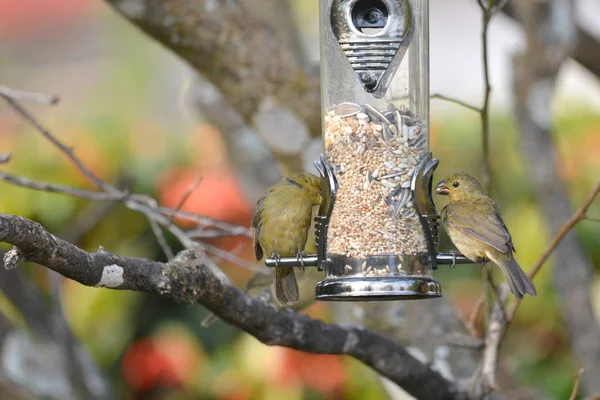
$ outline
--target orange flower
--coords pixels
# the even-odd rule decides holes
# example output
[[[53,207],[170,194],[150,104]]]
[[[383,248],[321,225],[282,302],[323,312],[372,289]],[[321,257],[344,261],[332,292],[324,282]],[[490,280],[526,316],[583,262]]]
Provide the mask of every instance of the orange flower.
[[[129,385],[139,391],[146,391],[154,387],[175,388],[190,382],[196,374],[200,366],[200,358],[193,345],[183,336],[176,334],[166,334],[155,337],[146,337],[138,340],[129,347],[122,361],[122,373]]]
[[[176,208],[183,197],[197,181],[200,175],[201,180],[198,186],[187,198],[180,210],[191,212],[217,220],[235,223],[249,223],[251,219],[252,208],[245,196],[239,182],[233,173],[227,169],[216,169],[200,171],[190,168],[175,168],[168,171],[159,179],[158,188],[160,203],[171,208]],[[190,221],[182,217],[177,217],[176,222],[190,226]]]
[[[329,398],[337,398],[342,394],[345,377],[344,368],[340,356],[334,355],[324,355],[308,353],[287,348],[281,348],[281,367],[275,372],[274,376],[276,380],[287,385],[292,385],[301,383],[321,393]]]

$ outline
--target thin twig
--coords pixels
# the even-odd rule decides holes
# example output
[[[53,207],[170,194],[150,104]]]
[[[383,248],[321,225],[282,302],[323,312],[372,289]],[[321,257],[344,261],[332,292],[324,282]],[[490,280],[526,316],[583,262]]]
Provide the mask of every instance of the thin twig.
[[[253,263],[249,262],[242,258],[238,257],[234,254],[203,242],[201,244],[204,250],[222,259],[233,263],[241,267],[245,268],[254,272],[260,271],[263,268]]]
[[[0,86],[0,95],[16,100],[21,101],[31,101],[47,105],[56,105],[60,100],[57,95],[47,95],[39,93],[29,92],[18,90],[12,89],[5,86]]]
[[[12,175],[0,170],[0,179],[18,186],[31,189],[68,195],[84,199],[98,201],[106,200],[123,202],[127,200],[132,200],[137,201],[143,198],[143,203],[147,202],[147,197],[136,194],[131,194],[121,191],[118,193],[110,193],[81,189],[63,185],[37,181]],[[225,222],[213,220],[209,218],[188,212],[180,211],[165,207],[156,206],[156,211],[164,215],[176,215],[206,226],[212,226],[218,229],[223,233],[219,236],[240,236],[252,237],[251,229],[245,227],[231,224]],[[201,232],[203,228],[199,228],[194,232]],[[217,237],[220,235],[215,235],[211,237]]]
[[[483,349],[485,344],[484,340],[481,338],[474,337],[470,335],[456,333],[454,334],[447,334],[442,337],[433,337],[432,340],[436,343],[453,347],[468,348],[468,349],[479,350]]]
[[[236,225],[202,216],[190,212],[182,211],[177,211],[168,207],[158,206],[157,211],[165,215],[170,216],[174,214],[178,217],[190,220],[204,225],[209,226],[222,230],[225,235],[223,236],[244,236],[252,238],[253,236],[251,229],[243,226]],[[136,195],[132,195],[133,198]]]
[[[506,318],[504,310],[504,303],[508,296],[508,289],[506,285],[502,284],[498,286],[496,299],[491,313],[485,340],[485,346],[482,359],[482,378],[485,391],[497,388],[495,379],[499,345],[500,342],[506,329]]]
[[[205,239],[218,238],[230,236],[241,236],[237,233],[233,232],[229,232],[217,229],[212,229],[201,228],[197,229],[191,229],[186,231],[187,236],[194,239]],[[245,236],[247,235],[242,235]]]
[[[481,109],[475,106],[458,99],[440,94],[439,93],[435,93],[430,96],[431,99],[439,99],[447,101],[461,106],[471,110],[478,113],[481,113]]]
[[[482,295],[478,298],[476,303],[469,317],[469,319],[466,325],[467,328],[473,337],[479,337],[477,330],[475,326],[477,319],[486,301],[486,297]]]
[[[493,279],[493,276],[491,270],[489,270],[487,276],[488,283],[492,290],[495,296],[495,298],[497,298],[503,293],[500,293],[500,285],[496,285]],[[504,302],[501,302],[500,306],[503,314],[503,319],[506,319],[507,312],[505,306]]]
[[[188,188],[178,203],[174,210],[175,211],[171,216],[169,219],[170,223],[173,223],[173,219],[175,218],[176,213],[180,211],[181,208],[185,203],[189,197],[199,186],[204,176],[200,175],[199,175],[195,182]]]
[[[483,25],[481,34],[482,40],[482,55],[484,75],[484,102],[480,112],[482,127],[483,173],[482,175],[484,186],[488,195],[491,194],[491,171],[490,150],[489,148],[490,144],[489,109],[491,90],[489,67],[488,34],[489,23],[493,15],[492,11],[485,9],[482,5],[483,13],[482,21]]]
[[[241,244],[235,245],[237,246],[230,251],[227,253],[233,255],[238,255],[246,246],[247,245],[243,243],[239,243]],[[224,259],[217,255],[216,254],[213,258],[213,260],[217,263],[224,260]]]
[[[574,380],[573,388],[571,394],[569,398],[569,400],[576,400],[579,390],[580,378],[584,371],[584,368],[580,368]]]
[[[162,229],[156,221],[150,217],[148,217],[148,220],[159,245],[163,251],[167,259],[170,260],[174,257],[174,253],[172,249],[168,243],[162,230]]]
[[[4,154],[0,154],[0,164],[4,164],[10,162],[10,161],[12,158],[12,153],[2,153]]]
[[[600,222],[600,218],[593,217],[589,217],[587,215],[584,219],[591,222]]]
[[[564,224],[559,230],[553,239],[545,253],[539,259],[529,273],[530,278],[534,278],[559,244],[571,229],[585,218],[588,209],[589,209],[600,192],[600,181],[598,181],[592,191],[588,195],[582,206],[578,209],[571,219]]]
[[[163,215],[154,207],[156,200],[146,195],[146,200],[145,204],[139,201],[129,200],[125,201],[125,205],[132,210],[143,213],[147,218],[153,220],[171,232],[185,248],[197,251],[200,257],[205,254],[207,248],[203,245],[190,239],[181,228],[176,225],[169,222],[169,218]],[[207,262],[207,265],[219,280],[225,284],[229,284],[230,280],[224,272],[214,264]],[[138,199],[143,200],[143,196],[137,195]]]
[[[580,222],[585,219],[587,210],[588,210],[600,192],[600,182],[599,180],[582,205],[571,218],[559,230],[544,253],[542,255],[536,262],[528,274],[531,279],[535,278],[535,277],[566,235]],[[509,325],[513,320],[520,305],[522,300],[516,300],[508,313],[507,317]]]
[[[0,92],[0,97],[3,97],[9,105],[40,133],[63,153],[70,161],[74,163],[78,170],[85,176],[98,188],[109,193],[122,193],[114,187],[104,182],[87,167],[74,153],[72,149],[63,144],[30,113],[14,99],[1,93]]]
[[[27,178],[19,177],[0,171],[0,180],[6,181],[14,185],[40,191],[58,193],[89,200],[98,201],[110,200],[115,201],[123,201],[127,196],[127,194],[120,195],[122,194],[109,193],[102,191],[94,191],[82,189],[61,185],[43,182],[31,180]]]
[[[154,217],[154,213],[146,212],[142,212],[147,218],[150,224],[151,228],[160,247],[162,248],[163,252],[169,261],[174,258],[174,253],[172,249],[165,238],[164,233],[161,227]],[[156,209],[158,206],[158,202],[153,198],[149,196],[145,197],[140,197],[140,199],[143,199],[145,203],[152,209]],[[172,225],[169,220],[169,226]]]
[[[499,2],[493,7],[492,12],[495,13],[500,11],[508,4],[509,0],[502,0]]]

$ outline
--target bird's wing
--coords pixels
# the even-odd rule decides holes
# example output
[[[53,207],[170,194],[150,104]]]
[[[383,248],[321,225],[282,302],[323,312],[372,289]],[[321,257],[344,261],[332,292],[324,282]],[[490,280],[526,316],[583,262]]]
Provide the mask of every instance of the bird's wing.
[[[253,242],[256,260],[259,261],[263,258],[263,250],[260,244],[259,240],[262,224],[262,214],[264,202],[266,198],[267,194],[266,193],[258,200],[255,213],[251,224],[251,228],[254,228],[254,238]]]
[[[512,238],[502,218],[499,207],[495,204],[494,205],[494,210],[495,214],[499,221],[502,227],[505,231],[508,236],[507,246],[512,250],[512,252],[516,253],[516,250],[512,241]]]
[[[511,237],[494,204],[483,201],[477,201],[475,205],[471,200],[470,202],[458,202],[446,207],[446,214],[445,218],[454,230],[460,231],[464,234],[491,246],[503,253],[507,253],[512,247]],[[476,206],[478,213],[472,211]]]

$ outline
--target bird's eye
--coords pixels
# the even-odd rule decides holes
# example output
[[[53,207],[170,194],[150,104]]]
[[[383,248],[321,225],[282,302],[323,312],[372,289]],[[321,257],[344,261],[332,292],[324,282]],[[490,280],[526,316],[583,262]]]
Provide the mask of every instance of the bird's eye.
[[[459,182],[454,182],[453,184],[453,188],[454,186],[455,188],[459,186]]]

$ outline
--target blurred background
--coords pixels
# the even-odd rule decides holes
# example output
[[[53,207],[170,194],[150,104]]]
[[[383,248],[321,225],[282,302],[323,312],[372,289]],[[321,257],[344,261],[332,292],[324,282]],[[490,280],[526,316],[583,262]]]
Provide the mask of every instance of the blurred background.
[[[202,176],[202,181],[182,209],[235,224],[249,226],[257,198],[267,186],[279,177],[276,169],[266,167],[261,180],[250,181],[238,173],[241,162],[228,152],[223,134],[197,110],[191,90],[197,79],[195,71],[98,0],[0,0],[0,83],[12,88],[60,95],[58,106],[26,105],[99,176],[135,191],[155,195],[161,204],[174,208],[190,185]],[[200,306],[187,307],[142,294],[89,288],[65,280],[56,293],[55,278],[42,268],[26,266],[27,290],[39,291],[46,305],[59,298],[70,328],[92,356],[118,398],[197,399],[385,399],[388,395],[375,373],[350,358],[312,355],[277,347],[269,347],[219,321],[207,329],[199,325],[208,312]],[[509,66],[513,52],[524,47],[523,34],[512,20],[500,14],[492,21],[490,35],[490,62],[492,86],[492,155],[494,196],[500,205],[518,251],[517,259],[527,271],[551,240],[526,175],[513,117],[512,90]],[[145,217],[118,205],[97,204],[60,195],[30,191],[1,183],[0,210],[40,221],[48,230],[92,252],[100,245],[117,254],[165,260]],[[548,265],[535,280],[540,296],[526,300],[502,350],[502,368],[520,385],[534,387],[551,398],[568,398],[576,369],[562,322]],[[552,105],[557,156],[572,204],[579,205],[600,176],[600,82],[571,60],[561,72],[557,92]],[[455,96],[473,104],[480,104],[483,89],[479,10],[474,0],[431,0],[431,92]],[[6,107],[0,105],[0,153],[12,152],[15,159],[5,168],[16,175],[81,187],[90,185],[65,158]],[[436,178],[455,170],[468,170],[479,176],[481,155],[480,121],[478,115],[453,104],[432,100],[432,151],[441,161]],[[446,297],[466,319],[484,287],[479,266],[461,266],[453,270],[441,269],[437,275]],[[314,0],[291,2],[309,64],[318,63],[318,2]],[[575,229],[598,274],[600,267],[600,223],[585,220]],[[577,1],[578,20],[591,31],[600,35],[600,2]],[[251,242],[244,238],[221,238],[210,243],[253,262]],[[240,287],[252,273],[229,262],[219,263]],[[320,319],[331,320],[331,310],[324,304],[313,304],[306,312]],[[600,319],[600,286],[596,274],[594,307]],[[600,205],[594,204],[589,213],[600,218]],[[260,144],[250,141],[246,144],[260,153]],[[441,249],[451,248],[445,237]]]

